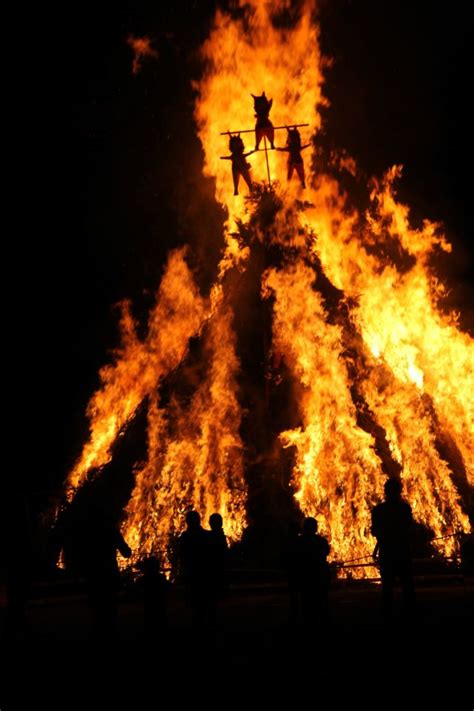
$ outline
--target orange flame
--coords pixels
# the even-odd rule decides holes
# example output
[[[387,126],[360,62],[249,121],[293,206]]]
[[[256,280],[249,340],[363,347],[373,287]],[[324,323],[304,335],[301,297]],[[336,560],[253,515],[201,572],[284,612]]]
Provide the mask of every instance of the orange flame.
[[[280,434],[281,443],[296,452],[291,485],[302,512],[319,518],[321,528],[330,540],[334,560],[369,554],[374,543],[370,533],[370,507],[380,499],[388,460],[399,471],[416,518],[438,536],[470,528],[461,503],[454,470],[441,445],[446,442],[457,451],[461,474],[474,484],[473,430],[474,340],[460,329],[456,314],[445,314],[439,305],[444,289],[430,267],[430,256],[437,250],[452,251],[439,226],[426,220],[421,229],[411,227],[408,207],[398,203],[393,181],[401,176],[401,167],[393,166],[382,180],[371,183],[371,209],[360,215],[335,178],[324,172],[310,174],[305,192],[297,180],[286,183],[286,155],[270,150],[268,158],[273,185],[281,204],[270,229],[253,228],[262,243],[278,245],[282,255],[281,266],[271,266],[262,276],[262,294],[273,302],[273,348],[281,354],[292,377],[301,425]],[[231,305],[226,301],[224,274],[233,267],[244,269],[252,247],[234,234],[234,221],[250,222],[251,209],[242,195],[233,198],[229,164],[219,159],[227,150],[228,138],[220,133],[254,128],[252,94],[266,93],[273,101],[271,117],[275,125],[310,123],[301,133],[305,144],[321,125],[323,66],[311,2],[304,3],[293,25],[272,20],[289,6],[285,1],[241,0],[237,18],[218,10],[212,30],[201,51],[206,64],[198,89],[195,117],[205,156],[204,175],[215,177],[216,199],[226,207],[225,247],[219,267],[219,277],[206,300],[200,295],[181,251],[172,253],[149,322],[148,338],[140,342],[128,307],[124,307],[122,323],[123,344],[113,365],[101,370],[102,386],[88,406],[92,434],[68,480],[73,490],[82,483],[91,467],[101,467],[108,461],[113,441],[148,396],[148,460],[137,467],[135,488],[128,506],[124,529],[137,557],[167,550],[169,538],[181,528],[181,513],[193,506],[206,516],[220,510],[231,538],[238,539],[245,525],[246,494],[237,381],[239,371]],[[166,409],[160,402],[157,388],[163,378],[183,362],[191,336],[202,335],[202,349],[191,398],[174,397]],[[268,181],[264,151],[250,156],[254,182]],[[354,160],[343,151],[330,157],[330,164],[358,176]],[[323,278],[339,291],[337,314],[324,300]],[[453,539],[440,540],[438,548],[445,555],[453,554]],[[253,147],[254,133],[241,133],[248,149]],[[276,146],[284,145],[286,137],[283,131],[276,135]],[[311,168],[311,155],[305,154],[306,170]],[[307,207],[294,207],[304,197]],[[384,455],[377,437],[386,443]]]
[[[74,491],[85,479],[92,468],[100,468],[110,460],[110,449],[121,430],[132,418],[143,399],[154,392],[161,379],[181,362],[185,354],[189,339],[199,331],[205,316],[205,304],[198,291],[184,257],[184,249],[171,253],[157,296],[156,304],[150,315],[148,325],[148,335],[145,341],[140,341],[136,334],[136,327],[127,304],[124,305],[121,325],[122,345],[118,351],[115,364],[102,368],[100,375],[103,385],[94,395],[89,403],[87,413],[91,422],[91,436],[68,478],[69,498],[73,496]]]
[[[182,514],[192,508],[200,511],[206,521],[213,512],[220,512],[225,522],[226,534],[233,540],[239,539],[245,523],[246,487],[243,472],[243,450],[239,432],[241,414],[236,394],[238,362],[235,352],[235,337],[232,331],[232,312],[222,303],[209,321],[203,334],[203,359],[207,372],[195,392],[188,408],[175,401],[167,413],[163,412],[155,401],[149,411],[149,446],[147,463],[137,474],[136,485],[127,510],[128,516],[124,531],[133,548],[135,559],[167,551],[169,538],[182,528]]]
[[[296,497],[304,513],[319,518],[321,530],[331,538],[332,546],[340,559],[349,559],[367,553],[366,546],[370,531],[370,506],[381,492],[380,462],[374,451],[374,439],[357,425],[357,415],[350,391],[351,383],[343,358],[344,342],[341,326],[328,324],[321,296],[312,289],[315,278],[313,270],[301,261],[280,270],[272,269],[265,275],[263,287],[265,296],[274,293],[274,345],[282,354],[301,386],[299,404],[302,412],[303,426],[280,434],[283,445],[296,447],[296,463],[293,476]]]

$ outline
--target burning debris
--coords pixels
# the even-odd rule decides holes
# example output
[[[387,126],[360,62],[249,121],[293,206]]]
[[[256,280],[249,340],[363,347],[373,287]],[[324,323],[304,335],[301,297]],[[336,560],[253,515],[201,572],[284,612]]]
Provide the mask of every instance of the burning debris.
[[[158,53],[151,45],[152,40],[148,37],[136,37],[132,35],[127,38],[127,44],[132,48],[134,55],[132,67],[132,73],[136,76],[141,70],[144,59],[158,59]]]

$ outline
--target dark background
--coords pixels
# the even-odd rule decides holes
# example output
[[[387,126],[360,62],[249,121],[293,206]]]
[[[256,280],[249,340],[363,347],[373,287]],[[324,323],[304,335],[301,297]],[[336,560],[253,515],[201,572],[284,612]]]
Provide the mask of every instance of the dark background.
[[[146,314],[170,247],[190,241],[195,248],[203,287],[211,280],[219,254],[222,214],[212,200],[212,182],[200,177],[201,148],[193,130],[193,94],[189,79],[200,76],[197,49],[207,33],[216,3],[200,0],[168,3],[132,1],[101,7],[90,2],[66,4],[63,10],[37,9],[30,21],[32,36],[24,63],[24,82],[17,88],[24,123],[23,140],[26,152],[15,181],[19,187],[21,236],[17,245],[20,263],[28,265],[14,296],[24,366],[21,371],[26,394],[20,398],[19,424],[25,449],[32,454],[32,466],[24,465],[21,451],[16,473],[39,501],[63,478],[79,452],[88,430],[83,411],[98,382],[98,368],[110,360],[110,351],[117,343],[117,301],[132,298],[137,316]],[[442,261],[442,273],[452,288],[451,304],[464,312],[463,327],[472,327],[473,219],[470,209],[472,146],[470,113],[467,108],[471,83],[468,43],[472,28],[467,5],[365,1],[333,0],[321,6],[322,49],[335,60],[324,89],[332,105],[325,115],[325,140],[331,145],[344,147],[368,174],[380,174],[394,162],[406,165],[398,194],[413,207],[415,220],[425,217],[442,221],[455,252]],[[129,34],[149,35],[159,53],[158,61],[146,61],[139,76],[131,76],[132,53],[125,40]]]

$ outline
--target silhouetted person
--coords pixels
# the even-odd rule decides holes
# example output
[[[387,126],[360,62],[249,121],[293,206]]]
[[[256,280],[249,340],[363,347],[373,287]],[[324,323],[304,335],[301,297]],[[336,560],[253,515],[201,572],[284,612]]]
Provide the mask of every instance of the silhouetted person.
[[[208,579],[209,551],[209,533],[202,528],[200,516],[197,511],[190,511],[186,516],[187,529],[181,535],[179,539],[179,547],[180,565],[185,588],[186,599],[193,612],[193,623],[197,626],[202,626],[206,623],[209,593]]]
[[[117,597],[120,580],[119,570],[116,555],[118,550],[126,558],[131,557],[131,550],[115,525],[102,514],[98,512],[92,520],[88,534],[89,555],[86,561],[86,577],[95,632],[100,636],[114,636],[116,632],[117,618]]]
[[[130,557],[131,551],[117,527],[97,502],[83,497],[78,492],[78,502],[73,502],[70,510],[61,525],[61,534],[66,568],[79,578],[84,578],[86,583],[90,610],[93,635],[103,637],[112,637],[116,634],[117,612],[117,599],[120,577],[116,554],[118,550],[126,558]]]
[[[273,100],[266,97],[265,92],[264,92],[259,96],[252,95],[254,102],[254,108],[256,120],[255,131],[256,139],[255,150],[258,150],[262,138],[266,137],[270,142],[272,150],[274,147],[274,127],[268,116],[272,106]]]
[[[209,601],[208,613],[210,624],[214,623],[219,602],[226,596],[228,588],[228,544],[223,529],[223,521],[222,516],[218,513],[213,513],[209,519],[210,531],[208,532],[209,548],[207,553],[208,559],[208,571]]]
[[[311,624],[318,623],[324,623],[328,621],[328,597],[330,573],[327,559],[330,549],[327,539],[317,533],[318,524],[315,518],[308,517],[304,520],[302,532],[295,547],[296,559],[296,588],[299,594],[302,615],[305,622]]]
[[[245,150],[244,143],[238,134],[229,138],[229,149],[231,152],[231,156],[222,156],[221,159],[232,161],[232,170],[234,189],[234,196],[239,195],[238,190],[239,180],[241,176],[245,180],[251,192],[253,188],[250,173],[251,166],[245,159],[255,151],[244,152]]]
[[[167,628],[167,599],[169,584],[164,574],[161,569],[161,563],[159,557],[150,557],[142,562],[139,567],[143,574],[142,582],[143,590],[144,616],[144,623],[145,635],[151,639],[157,639]]]
[[[412,567],[411,543],[413,532],[413,518],[410,505],[401,498],[402,484],[398,479],[391,478],[384,485],[385,501],[375,506],[372,511],[372,523],[371,530],[376,539],[379,559],[382,585],[382,605],[384,617],[388,619],[392,616],[393,593],[396,577],[400,580],[405,611],[410,614],[414,612],[415,600],[415,594]]]
[[[301,138],[297,128],[292,129],[288,127],[287,132],[287,140],[286,147],[282,148],[278,148],[275,150],[288,152],[288,167],[287,178],[290,182],[295,169],[297,173],[303,188],[305,188],[305,175],[303,159],[300,152],[311,145],[309,144],[301,145]]]

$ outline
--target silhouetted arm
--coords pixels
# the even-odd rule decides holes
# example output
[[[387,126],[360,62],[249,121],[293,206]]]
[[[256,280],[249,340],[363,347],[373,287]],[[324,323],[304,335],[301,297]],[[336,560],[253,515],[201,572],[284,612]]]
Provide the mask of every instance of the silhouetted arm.
[[[312,144],[304,144],[306,145],[302,146],[300,150],[303,150],[311,145]]]
[[[232,160],[232,155],[228,156],[221,156],[220,159],[225,160]]]

